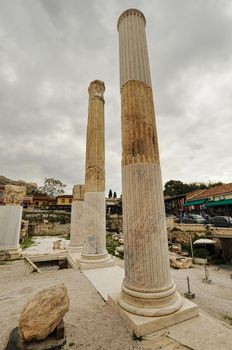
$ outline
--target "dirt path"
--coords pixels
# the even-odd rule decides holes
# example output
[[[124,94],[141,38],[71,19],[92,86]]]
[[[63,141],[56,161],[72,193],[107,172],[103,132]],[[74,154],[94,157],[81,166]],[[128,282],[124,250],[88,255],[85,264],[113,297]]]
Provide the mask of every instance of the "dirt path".
[[[80,271],[72,269],[55,271],[50,271],[42,274],[32,273],[30,268],[22,261],[11,262],[6,265],[0,265],[0,350],[4,350],[10,331],[17,326],[21,310],[26,301],[38,291],[46,287],[56,284],[64,282],[68,290],[71,302],[70,310],[65,317],[66,332],[69,346],[66,348],[76,350],[84,350],[88,349],[93,350],[137,350],[142,349],[141,344],[133,340],[131,335],[127,330],[121,320],[108,304],[107,305]]]

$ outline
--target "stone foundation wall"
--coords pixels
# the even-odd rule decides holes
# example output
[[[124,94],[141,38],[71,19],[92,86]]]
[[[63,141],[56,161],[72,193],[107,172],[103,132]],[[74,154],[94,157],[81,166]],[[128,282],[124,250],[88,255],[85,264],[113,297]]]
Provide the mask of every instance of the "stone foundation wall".
[[[229,237],[232,238],[232,227],[230,228],[225,228],[213,227],[213,234],[218,235],[216,236],[220,236],[220,235],[225,237]]]
[[[205,233],[206,231],[206,229],[204,225],[200,224],[181,224],[175,223],[174,226],[175,229],[180,231],[187,232],[198,232]]]
[[[53,236],[60,235],[69,235],[70,233],[70,224],[49,223],[39,223],[37,224],[30,224],[29,227],[29,234],[33,236],[42,236],[46,235],[50,236],[55,235]]]

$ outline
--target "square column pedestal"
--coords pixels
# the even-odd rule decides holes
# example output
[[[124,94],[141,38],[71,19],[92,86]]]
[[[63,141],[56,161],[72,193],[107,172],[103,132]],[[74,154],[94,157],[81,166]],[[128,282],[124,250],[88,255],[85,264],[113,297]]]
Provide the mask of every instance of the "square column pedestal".
[[[199,309],[197,305],[183,298],[183,304],[181,308],[177,311],[171,314],[163,316],[149,317],[136,315],[126,311],[120,307],[118,303],[119,293],[115,294],[109,295],[108,300],[109,303],[116,311],[122,318],[126,324],[129,330],[138,337],[141,337],[151,333],[156,332],[176,324],[193,318],[199,316]]]
[[[182,306],[179,310],[171,314],[164,316],[149,317],[136,315],[126,311],[118,304],[118,299],[120,299],[120,292],[121,286],[124,276],[124,269],[116,265],[115,266],[98,269],[93,269],[88,271],[84,271],[84,274],[90,282],[102,297],[106,301],[110,304],[117,313],[121,316],[129,330],[138,337],[153,333],[182,322],[199,316],[199,309],[197,305],[184,298]]]

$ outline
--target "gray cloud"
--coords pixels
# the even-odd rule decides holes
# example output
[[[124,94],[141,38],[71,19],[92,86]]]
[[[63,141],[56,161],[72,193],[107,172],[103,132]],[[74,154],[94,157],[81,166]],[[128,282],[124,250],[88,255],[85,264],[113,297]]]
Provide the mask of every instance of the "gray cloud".
[[[121,189],[120,168],[121,146],[120,133],[120,104],[118,64],[118,35],[116,27],[117,19],[122,11],[130,7],[136,7],[143,11],[147,19],[147,35],[156,109],[163,175],[164,181],[173,178],[185,181],[206,180],[221,180],[227,182],[231,181],[232,165],[231,159],[232,101],[231,97],[232,83],[232,8],[229,0],[204,0],[174,0],[155,1],[127,0],[122,2],[115,0],[68,0],[28,0],[11,2],[7,0],[0,0],[0,154],[1,174],[13,178],[41,182],[45,176],[59,178],[71,187],[76,183],[82,183],[84,179],[85,141],[88,101],[88,84],[95,79],[104,80],[106,85],[105,101],[106,139],[106,164],[107,190],[111,188],[120,193]]]

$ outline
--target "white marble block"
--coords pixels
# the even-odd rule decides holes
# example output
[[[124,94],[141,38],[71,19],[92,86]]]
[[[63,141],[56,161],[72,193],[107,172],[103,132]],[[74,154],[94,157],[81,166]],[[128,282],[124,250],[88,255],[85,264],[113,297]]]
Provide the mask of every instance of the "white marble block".
[[[83,246],[84,232],[84,201],[73,201],[72,203],[71,216],[71,226],[70,239],[70,243],[68,249],[69,250],[76,250],[81,251]]]
[[[0,252],[8,254],[16,257],[19,253],[19,244],[20,234],[22,215],[22,207],[18,205],[19,206],[1,206],[0,209]]]

